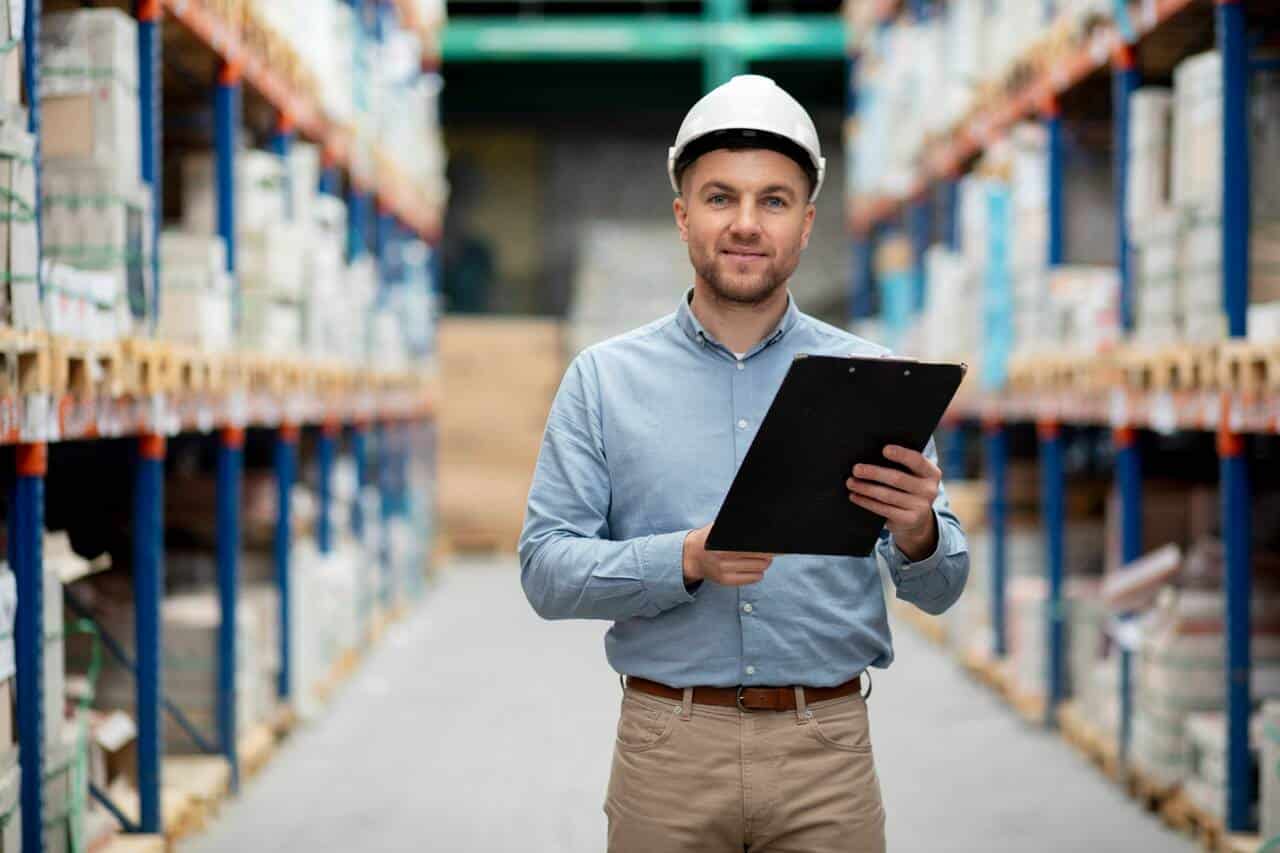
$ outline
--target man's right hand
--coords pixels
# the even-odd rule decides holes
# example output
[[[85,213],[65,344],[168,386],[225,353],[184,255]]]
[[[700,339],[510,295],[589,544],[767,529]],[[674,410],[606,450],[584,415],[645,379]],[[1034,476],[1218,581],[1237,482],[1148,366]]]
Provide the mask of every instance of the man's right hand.
[[[770,554],[706,550],[705,544],[712,525],[691,531],[686,537],[683,546],[683,571],[685,584],[693,584],[705,579],[726,586],[742,586],[759,582],[770,565],[775,555]]]

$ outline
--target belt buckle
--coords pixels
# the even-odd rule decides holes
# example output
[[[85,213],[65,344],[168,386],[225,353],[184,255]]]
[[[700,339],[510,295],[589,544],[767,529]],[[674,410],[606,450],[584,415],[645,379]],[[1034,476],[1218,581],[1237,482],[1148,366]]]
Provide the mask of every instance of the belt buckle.
[[[743,703],[743,694],[746,686],[738,686],[736,693],[736,704],[739,710],[745,713],[753,713],[752,709],[747,708]]]

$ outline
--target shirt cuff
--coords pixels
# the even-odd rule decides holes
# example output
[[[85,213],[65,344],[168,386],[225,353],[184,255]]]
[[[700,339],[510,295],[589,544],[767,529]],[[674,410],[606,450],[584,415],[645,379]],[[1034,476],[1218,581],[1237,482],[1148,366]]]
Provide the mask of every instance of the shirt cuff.
[[[683,545],[689,531],[680,531],[672,533],[650,536],[641,545],[640,556],[645,588],[651,603],[661,612],[694,600],[694,596],[685,586],[683,571]]]
[[[936,568],[942,560],[945,553],[944,544],[946,530],[935,509],[934,514],[938,532],[936,545],[932,554],[920,561],[910,562],[908,557],[897,547],[892,535],[876,544],[882,558],[893,573],[900,577],[907,577],[927,572]]]

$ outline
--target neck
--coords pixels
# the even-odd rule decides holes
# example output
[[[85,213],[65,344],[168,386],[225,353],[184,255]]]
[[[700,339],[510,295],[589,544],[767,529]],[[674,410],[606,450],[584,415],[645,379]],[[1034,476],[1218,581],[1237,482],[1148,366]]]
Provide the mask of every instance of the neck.
[[[752,305],[738,303],[718,297],[709,285],[698,278],[695,283],[690,309],[699,322],[715,339],[734,352],[746,353],[779,325],[787,309],[788,303],[788,289],[784,286],[779,288],[763,302]]]

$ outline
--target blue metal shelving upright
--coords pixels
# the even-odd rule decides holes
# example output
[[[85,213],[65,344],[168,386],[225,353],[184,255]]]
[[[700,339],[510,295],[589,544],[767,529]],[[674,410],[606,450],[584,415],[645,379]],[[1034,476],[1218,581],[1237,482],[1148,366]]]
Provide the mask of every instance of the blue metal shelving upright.
[[[47,739],[53,734],[44,731],[43,707],[44,703],[44,584],[42,556],[45,478],[47,471],[47,444],[38,442],[20,444],[16,449],[16,477],[10,503],[8,558],[15,574],[18,600],[15,624],[17,719],[21,741],[20,804],[24,818],[22,826],[22,850],[43,851],[44,794],[42,781]]]
[[[1007,491],[1008,441],[1006,427],[996,419],[989,419],[983,423],[985,458],[985,468],[989,486],[988,509],[991,550],[990,561],[990,613],[992,629],[992,654],[997,659],[1006,657],[1008,649],[1006,623],[1007,512]]]
[[[340,432],[338,424],[334,421],[326,420],[317,439],[317,472],[318,486],[317,491],[318,505],[316,529],[317,548],[320,554],[325,555],[329,554],[333,548],[332,505],[332,475]]]
[[[140,808],[140,829],[147,833],[163,832],[162,793],[163,720],[161,716],[162,676],[161,656],[162,638],[161,604],[164,590],[164,473],[166,445],[163,435],[147,434],[139,439],[135,466],[133,579],[134,587],[136,660],[138,785]]]
[[[291,172],[289,168],[289,159],[295,136],[294,120],[286,113],[282,112],[277,115],[276,124],[270,140],[270,150],[280,158],[284,173],[285,197],[285,211],[286,219],[290,221],[295,217],[294,204],[294,197]]]
[[[1251,508],[1249,472],[1245,441],[1235,432],[1224,400],[1218,445],[1220,460],[1222,526],[1225,544],[1227,765],[1228,799],[1226,811],[1227,830],[1237,832],[1251,830],[1254,787],[1248,733],[1251,704]],[[1216,7],[1216,37],[1222,64],[1222,153],[1221,240],[1223,304],[1231,337],[1238,338],[1246,334],[1250,253],[1250,154],[1248,104],[1249,61],[1244,4],[1238,0],[1218,0]]]
[[[163,216],[163,189],[161,177],[163,173],[162,148],[160,142],[160,129],[163,118],[162,75],[160,66],[162,13],[160,0],[135,0],[139,61],[138,75],[140,130],[140,161],[141,178],[151,189],[152,198],[150,227],[152,251],[151,262],[152,289],[149,298],[153,308],[151,326],[153,332],[161,309],[160,262],[159,241]]]
[[[236,173],[236,136],[242,108],[241,71],[237,63],[223,61],[218,72],[214,95],[214,122],[215,180],[218,233],[225,243],[227,271],[233,276],[233,302],[232,309],[233,325],[237,330],[240,326],[242,309],[238,282],[235,278],[237,246]]]
[[[1047,583],[1047,595],[1045,604],[1046,624],[1047,681],[1046,688],[1045,723],[1049,728],[1056,725],[1057,707],[1065,697],[1065,603],[1063,597],[1065,561],[1064,546],[1064,504],[1065,482],[1061,428],[1055,420],[1044,420],[1038,424],[1043,529]],[[1047,141],[1048,240],[1046,262],[1049,269],[1060,265],[1064,258],[1065,212],[1064,197],[1064,131],[1057,99],[1050,99],[1044,106]]]
[[[1120,282],[1120,320],[1126,334],[1135,328],[1136,312],[1128,214],[1128,180],[1131,131],[1131,97],[1142,81],[1133,47],[1127,43],[1116,49],[1112,71],[1113,133],[1113,170],[1117,265]],[[1140,451],[1136,431],[1126,423],[1116,423],[1111,434],[1116,457],[1116,480],[1120,501],[1121,563],[1129,563],[1141,556],[1143,549],[1143,494]],[[1117,650],[1119,661],[1119,726],[1117,747],[1122,762],[1127,762],[1132,735],[1133,701],[1133,652],[1126,644],[1120,644]]]
[[[291,662],[292,608],[291,593],[292,583],[291,562],[292,540],[292,492],[296,476],[300,432],[295,424],[282,423],[277,432],[274,463],[277,491],[277,517],[274,541],[274,562],[279,599],[278,608],[279,618],[280,668],[277,691],[279,698],[286,702],[292,697],[294,687]]]
[[[924,311],[927,298],[926,256],[931,240],[933,227],[931,198],[927,196],[913,201],[908,208],[908,228],[913,260],[913,311],[917,315]]]
[[[17,674],[17,721],[23,742],[21,759],[20,806],[25,817],[22,830],[23,850],[43,853],[44,798],[42,781],[47,733],[43,729],[44,684],[43,559],[44,478],[47,472],[47,445],[42,440],[18,445],[16,475],[11,504],[9,557],[17,585],[18,603],[15,621],[15,650]],[[39,44],[41,0],[23,0],[23,79],[28,112],[28,131],[33,134],[37,201],[41,198],[41,115],[39,91]],[[41,211],[36,203],[37,233],[41,230]]]
[[[244,460],[244,430],[238,427],[225,427],[219,432],[217,458],[216,511],[216,557],[218,590],[221,616],[218,645],[218,744],[230,765],[232,791],[238,790],[240,765],[238,748],[239,736],[236,717],[237,697],[237,642],[239,575],[239,561],[241,542],[240,502]]]

